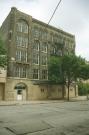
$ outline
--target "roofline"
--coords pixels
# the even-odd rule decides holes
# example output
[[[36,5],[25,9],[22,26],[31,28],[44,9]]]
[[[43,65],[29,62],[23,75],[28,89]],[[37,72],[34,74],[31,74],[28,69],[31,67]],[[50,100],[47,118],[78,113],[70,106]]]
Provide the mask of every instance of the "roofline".
[[[39,24],[46,26],[44,27],[50,28],[57,31],[62,33],[63,34],[68,35],[66,36],[71,36],[73,38],[76,36],[74,35],[69,33],[61,29],[59,29],[51,25],[49,25],[46,23],[34,18],[30,15],[19,10],[15,7],[12,7],[12,10],[14,8],[16,10],[24,14],[32,17],[32,21],[34,22],[41,23]]]
[[[57,31],[62,33],[63,34],[67,35],[68,36],[75,37],[75,35],[69,33],[61,29],[56,28],[55,26],[49,25],[48,24],[34,18],[32,18],[33,23],[34,22],[41,23],[39,24],[46,26],[44,27],[50,28]]]
[[[18,12],[21,12],[22,14],[29,16],[29,17],[32,17],[32,21],[40,24],[43,25],[45,28],[51,28],[51,29],[61,33],[68,36],[71,36],[72,38],[75,38],[75,35],[73,35],[73,34],[69,33],[61,29],[56,28],[55,26],[49,25],[46,23],[32,17],[32,16],[19,10],[16,7],[13,7],[11,8],[12,11],[14,9],[14,10],[17,10]],[[10,12],[6,18],[10,15]],[[4,22],[2,23],[3,24],[5,22],[6,19],[4,20]],[[2,24],[0,28],[2,28]],[[10,11],[11,12],[11,11]]]

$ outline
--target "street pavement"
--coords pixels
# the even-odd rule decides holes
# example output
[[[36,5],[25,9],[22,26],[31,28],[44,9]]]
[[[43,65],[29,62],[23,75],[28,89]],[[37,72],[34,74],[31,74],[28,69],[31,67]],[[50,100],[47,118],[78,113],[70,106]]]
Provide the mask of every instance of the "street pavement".
[[[37,102],[32,103],[32,102],[26,105],[18,104],[3,106],[5,105],[0,106],[0,135],[89,135],[89,101],[85,100],[85,101],[68,102],[60,101],[51,101],[43,102],[35,103]]]

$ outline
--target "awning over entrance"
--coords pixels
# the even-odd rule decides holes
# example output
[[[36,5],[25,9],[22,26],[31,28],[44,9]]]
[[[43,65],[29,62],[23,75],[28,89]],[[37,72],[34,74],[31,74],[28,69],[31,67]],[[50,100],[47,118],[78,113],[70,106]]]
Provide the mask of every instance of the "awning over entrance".
[[[15,89],[26,89],[26,85],[21,83],[17,84],[14,88]]]

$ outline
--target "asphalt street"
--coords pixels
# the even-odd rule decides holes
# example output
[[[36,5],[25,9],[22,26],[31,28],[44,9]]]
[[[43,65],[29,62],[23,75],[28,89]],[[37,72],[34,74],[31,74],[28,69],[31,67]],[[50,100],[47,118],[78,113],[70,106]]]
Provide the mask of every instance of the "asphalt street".
[[[26,105],[22,105],[18,104],[19,105],[0,106],[0,135],[89,135],[89,101],[85,101],[69,102],[59,102],[61,101],[53,102],[50,101],[46,103],[30,103]]]

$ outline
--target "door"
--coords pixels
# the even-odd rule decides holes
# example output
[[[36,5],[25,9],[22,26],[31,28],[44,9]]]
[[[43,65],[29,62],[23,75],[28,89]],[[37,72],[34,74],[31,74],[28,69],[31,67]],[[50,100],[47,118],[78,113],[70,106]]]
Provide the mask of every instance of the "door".
[[[27,98],[27,86],[23,83],[19,83],[13,88],[16,90],[15,94],[16,100],[20,101],[24,100],[24,102]]]
[[[22,90],[18,89],[20,90],[17,90],[17,100],[21,101],[23,98],[22,94]]]

